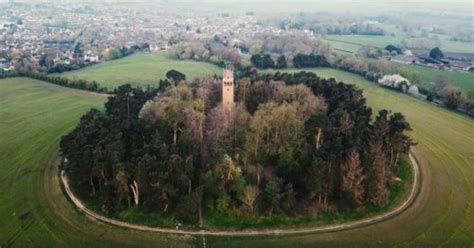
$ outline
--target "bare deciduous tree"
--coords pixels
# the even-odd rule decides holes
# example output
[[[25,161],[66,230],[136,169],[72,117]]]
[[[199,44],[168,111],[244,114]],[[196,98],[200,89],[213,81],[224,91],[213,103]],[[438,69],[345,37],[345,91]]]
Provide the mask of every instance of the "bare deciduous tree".
[[[351,151],[348,155],[346,159],[343,163],[341,167],[342,180],[341,181],[341,190],[346,193],[349,197],[351,201],[357,205],[361,205],[363,202],[365,190],[364,185],[365,176],[363,170],[360,163],[359,154],[355,151]]]
[[[240,194],[240,199],[244,205],[246,205],[253,214],[255,206],[255,205],[260,192],[259,188],[256,186],[250,185],[245,187],[241,195]]]

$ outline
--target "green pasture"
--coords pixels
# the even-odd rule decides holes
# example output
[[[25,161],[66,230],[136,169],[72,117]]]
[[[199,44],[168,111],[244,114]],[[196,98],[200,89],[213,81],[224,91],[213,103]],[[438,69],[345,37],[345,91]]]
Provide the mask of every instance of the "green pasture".
[[[452,85],[458,87],[464,91],[467,92],[474,89],[474,73],[467,72],[451,71],[447,71],[435,69],[424,67],[417,65],[408,65],[400,64],[392,62],[390,65],[390,69],[391,73],[397,73],[413,81],[414,78],[418,76],[420,79],[420,86],[423,86],[424,88],[431,89],[435,86],[436,79],[441,76],[445,77],[447,79],[447,83]]]
[[[127,83],[137,86],[144,86],[156,84],[161,79],[165,79],[168,71],[172,69],[179,71],[185,74],[187,79],[191,79],[201,77],[212,76],[221,74],[221,69],[214,65],[205,62],[189,61],[182,61],[169,59],[167,52],[159,52],[157,53],[140,53],[132,55],[119,59],[99,64],[78,70],[54,75],[62,75],[72,79],[82,79],[90,81],[96,81],[102,86],[112,89],[120,85]]]
[[[405,32],[401,29],[391,24],[377,24],[382,28],[387,31],[387,34],[383,36],[369,35],[325,35],[323,38],[324,41],[328,42],[336,53],[345,54],[351,53],[355,54],[363,46],[370,46],[383,49],[389,44],[396,45],[401,45],[403,40],[413,37],[421,37],[421,32],[409,33]],[[451,36],[447,35],[429,34],[429,37],[436,39],[440,49],[445,52],[460,53],[474,53],[474,42],[463,42],[450,40]]]

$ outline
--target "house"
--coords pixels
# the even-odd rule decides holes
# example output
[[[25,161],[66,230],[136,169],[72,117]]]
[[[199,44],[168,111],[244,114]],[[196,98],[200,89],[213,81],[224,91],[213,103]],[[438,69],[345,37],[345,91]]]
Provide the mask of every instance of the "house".
[[[84,57],[84,61],[89,62],[99,62],[99,56],[97,55],[91,55],[85,54]]]
[[[0,70],[1,70],[5,72],[13,71],[15,68],[14,66],[0,63]]]

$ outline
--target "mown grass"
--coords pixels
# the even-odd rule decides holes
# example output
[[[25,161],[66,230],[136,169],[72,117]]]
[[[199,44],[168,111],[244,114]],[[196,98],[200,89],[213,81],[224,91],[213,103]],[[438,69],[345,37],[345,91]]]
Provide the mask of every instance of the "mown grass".
[[[101,107],[107,98],[87,92],[69,89],[38,81],[22,78],[0,79],[0,247],[99,247],[159,246],[164,247],[189,246],[195,240],[188,237],[166,236],[147,233],[136,233],[91,221],[75,210],[62,192],[58,177],[58,147],[60,137],[71,129],[90,107]]]
[[[189,61],[183,61],[168,59],[168,52],[160,52],[156,53],[138,53],[127,57],[88,67],[79,70],[54,75],[61,75],[73,79],[82,79],[92,81],[96,81],[102,86],[113,89],[125,83],[129,83],[135,86],[140,86],[145,87],[149,85],[156,85],[160,79],[165,79],[168,71],[172,69],[177,70],[185,74],[188,79],[193,79],[198,77],[202,77],[220,75],[221,69],[214,65],[205,62]]]

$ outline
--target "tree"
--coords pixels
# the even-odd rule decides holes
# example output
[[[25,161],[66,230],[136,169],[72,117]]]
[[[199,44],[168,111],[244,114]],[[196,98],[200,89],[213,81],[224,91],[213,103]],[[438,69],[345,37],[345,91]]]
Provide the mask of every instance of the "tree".
[[[265,206],[266,204],[266,208],[270,216],[271,215],[272,215],[275,210],[279,210],[280,202],[282,195],[281,190],[282,192],[283,180],[280,178],[273,178],[265,184],[264,193],[263,191],[264,201],[263,200]]]
[[[146,209],[151,210],[157,210],[159,205],[160,195],[159,186],[163,186],[165,183],[163,179],[164,172],[159,169],[162,169],[162,164],[160,164],[156,157],[149,154],[145,154],[140,160],[137,165],[132,172],[132,178],[130,186],[135,193],[133,193],[135,202],[143,205]],[[159,143],[159,137],[154,136],[154,142]],[[164,154],[159,154],[158,157],[160,157]]]
[[[178,83],[182,81],[186,80],[186,75],[176,70],[170,70],[166,73],[166,77],[170,80],[171,80],[176,83]]]
[[[472,89],[468,91],[467,94],[467,98],[470,100],[474,100],[474,89]]]
[[[388,116],[388,111],[381,110],[376,118],[376,120],[372,126],[370,140],[366,150],[367,156],[367,163],[371,164],[369,171],[368,199],[374,206],[383,206],[387,203],[389,195],[388,183],[392,178],[392,172],[387,160],[385,151],[389,145],[389,136],[390,128]]]
[[[192,139],[198,146],[196,148],[203,146],[205,131],[205,104],[203,100],[199,99],[191,102],[189,107],[184,110],[184,123],[186,127],[186,131]]]
[[[341,173],[342,177],[341,182],[341,191],[346,195],[348,200],[352,203],[356,205],[360,205],[363,203],[365,190],[364,186],[364,182],[366,178],[359,158],[359,154],[354,150],[350,152],[341,166]]]
[[[437,47],[436,47],[431,50],[429,55],[431,58],[439,60],[440,59],[444,59],[444,55],[442,51]]]
[[[228,155],[224,155],[222,159],[219,163],[215,165],[214,171],[217,177],[221,179],[223,181],[224,185],[231,181],[235,181],[236,179],[242,175],[242,171],[240,167],[237,165],[235,163]]]
[[[199,192],[192,192],[192,193],[188,195],[182,196],[176,208],[176,216],[180,221],[184,221],[190,223],[196,223],[199,219],[199,207],[197,206],[200,206],[202,201],[202,194]]]
[[[252,114],[257,110],[257,109],[260,103],[262,103],[268,101],[273,97],[274,89],[273,90],[274,85],[268,82],[261,81],[257,81],[250,87],[250,91],[248,95],[249,96],[246,96],[245,106],[251,115]]]
[[[316,55],[312,53],[308,55],[302,54],[298,54],[294,57],[293,61],[293,65],[297,68],[314,67],[323,67],[331,65],[329,63],[323,55]]]
[[[275,66],[274,62],[269,54],[259,55],[261,54],[254,54],[256,55],[252,55],[250,60],[251,62],[256,68],[261,69],[266,69],[275,67]]]
[[[119,168],[116,172],[115,179],[117,186],[117,190],[119,195],[118,200],[118,202],[119,206],[123,199],[126,199],[129,208],[131,206],[130,197],[130,189],[128,185],[128,176],[124,168]]]
[[[190,101],[192,97],[192,93],[189,87],[185,84],[179,84],[179,85],[170,87],[164,94],[165,96],[157,99],[155,102],[155,115],[157,119],[167,124],[171,127],[172,131],[172,143],[174,147],[178,141],[178,134],[182,132],[185,125],[185,117],[184,113],[186,109],[190,108]]]
[[[293,103],[299,105],[298,107],[301,119],[306,120],[310,116],[318,112],[324,112],[326,108],[326,105],[323,98],[317,97],[311,92],[310,88],[302,84],[288,86],[281,82],[278,83],[272,83],[275,85],[272,100],[277,103]]]
[[[61,140],[62,167],[70,173],[75,187],[81,194],[99,198],[104,212],[119,211],[132,205],[140,205],[135,210],[150,212],[166,212],[183,221],[194,224],[202,215],[203,211],[211,212],[216,211],[230,215],[238,214],[238,208],[246,209],[249,213],[297,215],[304,210],[323,209],[334,206],[336,212],[346,206],[355,207],[364,203],[382,206],[388,203],[390,186],[401,153],[407,153],[413,141],[405,134],[411,126],[400,113],[392,114],[386,110],[380,111],[372,124],[372,111],[367,107],[361,91],[350,85],[320,78],[313,73],[302,72],[294,74],[278,73],[271,75],[251,74],[251,79],[243,81],[239,99],[245,99],[245,104],[237,104],[230,110],[219,105],[220,87],[211,80],[195,80],[190,83],[169,84],[160,88],[143,90],[124,85],[116,89],[105,105],[105,111],[92,110],[82,117],[76,128]],[[58,79],[57,84],[69,84],[67,79]],[[87,82],[77,82],[78,87],[87,86]],[[243,77],[250,76],[242,72]]]
[[[463,103],[465,98],[462,91],[459,88],[449,85],[445,87],[444,87],[442,91],[442,96],[445,101],[446,106],[451,109],[456,109]]]
[[[357,53],[363,57],[368,58],[377,59],[382,55],[382,51],[380,49],[370,46],[362,46],[358,51]]]
[[[260,196],[260,191],[258,187],[253,185],[249,185],[245,187],[241,194],[239,198],[242,203],[247,207],[248,207],[251,213],[255,212],[254,211],[255,205],[257,201],[259,194]]]
[[[287,68],[287,63],[285,55],[280,55],[277,60],[276,68],[280,69]]]
[[[389,138],[387,144],[386,149],[389,155],[388,159],[389,165],[392,169],[397,165],[400,152],[401,153],[408,153],[412,144],[414,144],[411,138],[405,134],[405,131],[410,131],[412,130],[409,123],[406,120],[404,116],[400,113],[395,113],[389,117]]]
[[[402,50],[400,48],[390,44],[386,46],[385,49],[386,50],[390,52],[396,52],[397,54],[401,54],[402,52]]]
[[[296,199],[296,193],[293,188],[293,186],[291,183],[287,183],[284,188],[283,191],[281,199],[281,205],[282,209],[288,213],[294,213],[293,209],[297,202]]]
[[[259,186],[261,181],[263,170],[264,169],[262,165],[257,163],[256,165],[250,164],[251,165],[247,165],[246,171],[247,175],[253,177],[257,186]]]
[[[250,131],[248,134],[247,145],[250,155],[254,158],[259,158],[264,160],[268,158],[280,155],[281,151],[289,151],[295,153],[302,149],[302,139],[304,124],[298,112],[298,105],[285,103],[278,105],[274,103],[266,103],[261,105],[254,115],[250,122]]]
[[[119,49],[113,48],[111,49],[110,49],[107,55],[108,60],[113,60],[123,57],[123,55]]]
[[[370,181],[368,191],[368,197],[371,203],[376,206],[383,206],[387,203],[389,195],[388,184],[388,171],[383,152],[382,145],[375,142],[371,142],[368,147],[368,160],[372,165],[370,173]]]
[[[207,118],[207,124],[206,129],[207,133],[206,138],[208,147],[212,154],[219,147],[226,150],[240,149],[244,145],[246,133],[248,129],[249,121],[250,116],[242,104],[237,104],[230,110],[221,104],[209,112]]]
[[[263,69],[263,59],[261,54],[255,54],[251,56],[250,61],[252,65],[259,69]]]
[[[239,100],[243,103],[245,103],[247,100],[248,95],[249,97],[251,86],[251,82],[249,78],[245,78],[238,81],[238,92]]]
[[[315,158],[312,162],[310,166],[305,169],[304,177],[304,181],[306,192],[307,198],[311,201],[317,199],[319,205],[326,205],[327,199],[332,190],[332,185],[331,164],[319,158]]]
[[[318,154],[324,141],[324,132],[327,127],[327,121],[326,117],[324,113],[318,112],[320,113],[314,113],[305,123],[306,137],[307,141],[314,153],[312,154]],[[313,132],[310,131],[313,130]]]
[[[265,54],[264,56],[263,54],[262,60],[263,68],[260,69],[266,69],[275,67],[274,66],[274,62],[269,54]]]

